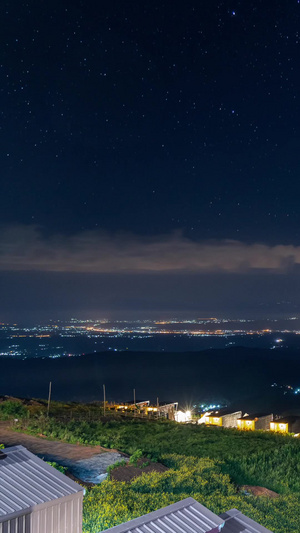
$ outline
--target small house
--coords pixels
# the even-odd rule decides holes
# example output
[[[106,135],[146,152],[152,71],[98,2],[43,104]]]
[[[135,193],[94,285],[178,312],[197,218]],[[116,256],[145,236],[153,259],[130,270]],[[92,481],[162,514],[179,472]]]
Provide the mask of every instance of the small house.
[[[233,509],[219,516],[212,512],[192,498],[190,497],[181,501],[127,522],[108,529],[105,533],[139,533],[143,532],[152,533],[201,533],[273,533],[237,510]]]
[[[275,420],[270,423],[270,430],[275,432],[284,433],[300,433],[300,417],[298,416],[289,416],[287,417]]]
[[[264,430],[268,431],[270,428],[270,424],[273,420],[273,414],[256,414],[248,415],[248,414],[237,420],[237,428],[243,430]]]
[[[163,402],[158,405],[157,409],[159,416],[168,418],[170,420],[175,420],[175,413],[177,412],[178,406],[178,402]]]
[[[128,411],[135,411],[137,410],[141,412],[142,411],[146,410],[149,405],[150,405],[150,401],[148,400],[144,400],[146,401],[140,401],[132,402],[134,401],[129,401],[125,403],[113,403],[107,404],[108,409],[112,409],[123,412],[127,410]]]
[[[204,421],[206,425],[219,426],[230,428],[237,428],[237,421],[242,415],[242,411],[231,412],[229,411],[220,410],[218,411],[214,411],[205,415]]]
[[[0,456],[0,533],[82,533],[82,505],[84,490],[81,486],[30,452],[22,446],[16,446],[2,449]]]
[[[138,533],[145,531],[148,533],[156,533],[160,532],[177,533],[199,532],[204,533],[220,533],[225,521],[192,498],[187,498],[166,507],[134,519],[130,521],[116,526],[105,531],[108,533]]]

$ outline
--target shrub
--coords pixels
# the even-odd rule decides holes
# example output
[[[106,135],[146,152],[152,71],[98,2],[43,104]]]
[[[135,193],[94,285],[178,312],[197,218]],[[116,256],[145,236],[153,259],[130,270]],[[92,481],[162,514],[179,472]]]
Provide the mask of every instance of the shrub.
[[[48,464],[60,472],[64,474],[65,474],[66,470],[67,472],[67,467],[65,467],[61,465],[56,462],[45,461],[48,463],[46,464]]]
[[[83,533],[96,533],[181,500],[187,497],[192,497],[210,509],[217,514],[223,513],[231,508],[237,508],[248,516],[276,533],[285,533],[289,531],[300,531],[300,501],[299,494],[279,497],[273,500],[239,494],[228,476],[223,474],[221,470],[222,462],[211,459],[171,454],[163,457],[164,463],[170,466],[170,470],[161,473],[155,472],[144,474],[128,483],[112,481],[106,481],[88,491],[84,499],[83,518]]]
[[[7,420],[13,418],[22,418],[20,419],[27,417],[29,412],[27,408],[19,402],[15,401],[8,400],[1,403],[0,404],[0,419],[5,420]]]
[[[132,465],[137,466],[137,461],[142,458],[143,454],[142,450],[138,449],[132,454],[129,460],[129,464]]]

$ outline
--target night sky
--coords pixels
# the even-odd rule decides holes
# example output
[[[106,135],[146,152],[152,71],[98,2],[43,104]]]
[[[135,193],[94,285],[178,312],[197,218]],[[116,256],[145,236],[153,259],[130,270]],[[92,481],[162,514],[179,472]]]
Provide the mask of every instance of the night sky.
[[[300,314],[300,283],[300,0],[186,1],[60,1],[21,2],[12,0],[0,4],[0,134],[1,138],[0,251],[0,320],[32,320],[71,316],[120,317],[228,315],[267,316]]]

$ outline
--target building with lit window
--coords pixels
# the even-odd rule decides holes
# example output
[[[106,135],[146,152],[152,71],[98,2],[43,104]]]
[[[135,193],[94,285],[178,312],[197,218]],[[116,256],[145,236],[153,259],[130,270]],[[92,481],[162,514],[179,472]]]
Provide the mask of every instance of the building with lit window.
[[[275,432],[284,433],[300,433],[300,417],[298,416],[289,416],[287,417],[275,420],[270,423],[270,430]]]
[[[237,420],[242,417],[242,411],[233,412],[221,410],[217,410],[206,414],[202,418],[202,419],[206,425],[218,426],[230,428],[237,428]]]
[[[237,420],[237,428],[243,430],[266,430],[266,431],[270,430],[270,424],[273,420],[273,414],[253,414],[251,415],[245,415]]]

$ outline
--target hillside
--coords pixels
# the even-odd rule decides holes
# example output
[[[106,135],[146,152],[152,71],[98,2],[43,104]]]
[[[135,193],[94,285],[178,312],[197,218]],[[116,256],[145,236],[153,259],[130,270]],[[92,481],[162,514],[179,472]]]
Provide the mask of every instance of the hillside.
[[[72,454],[86,446],[88,454],[99,453],[99,446],[110,449],[115,449],[137,458],[144,457],[143,465],[158,461],[163,467],[144,469],[138,477],[122,472],[97,486],[89,489],[84,501],[84,533],[94,533],[187,497],[191,496],[218,514],[229,508],[235,507],[276,533],[300,530],[300,441],[292,436],[260,431],[248,432],[225,428],[200,426],[196,424],[183,425],[166,420],[153,420],[102,416],[98,405],[60,404],[53,402],[52,414],[48,419],[45,415],[46,406],[44,401],[15,402],[11,399],[1,403],[0,414],[14,416],[12,408],[15,403],[20,419],[18,423],[14,422],[15,439],[18,443],[18,430],[38,437],[39,454],[48,453],[50,441],[60,448],[60,441],[72,445]],[[80,417],[61,420],[62,411]],[[100,413],[98,420],[88,421],[91,411]],[[136,460],[134,474],[142,466]]]
[[[37,417],[19,424],[20,430],[24,427],[32,434],[42,434],[48,438],[77,444],[98,445],[117,449],[131,455],[137,452],[168,467],[166,471],[145,473],[125,483],[109,480],[89,490],[84,502],[84,533],[94,533],[181,499],[191,496],[218,514],[229,508],[235,507],[276,533],[300,530],[300,441],[292,437],[264,432],[244,432],[236,430],[200,426],[191,424],[182,425],[167,421],[129,419],[125,420],[107,419],[102,422],[72,421],[66,423],[52,418],[48,419]],[[273,498],[273,493],[262,490],[263,496],[256,496],[244,488],[245,485],[262,487],[278,493],[278,497]]]

